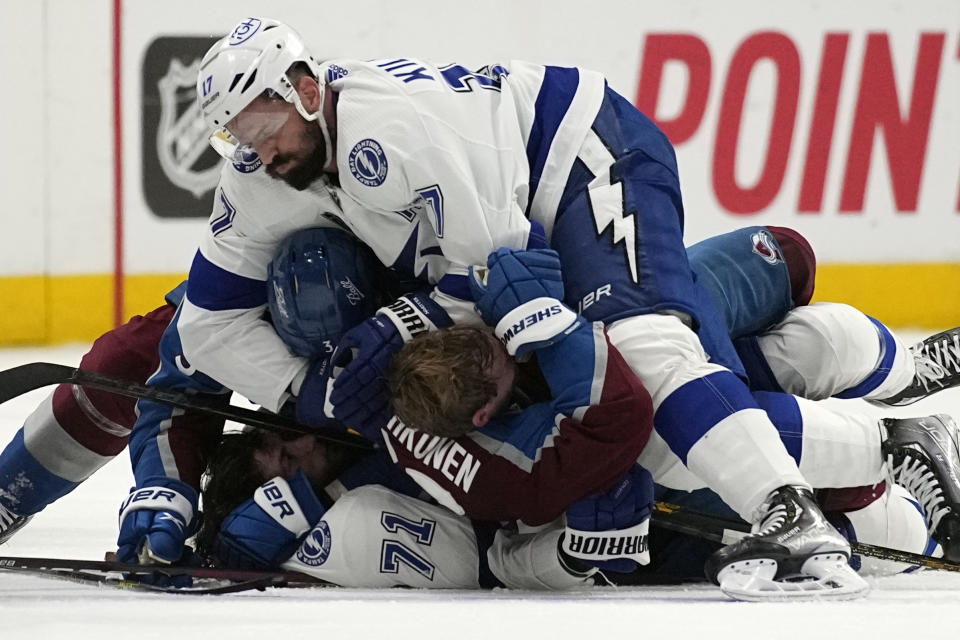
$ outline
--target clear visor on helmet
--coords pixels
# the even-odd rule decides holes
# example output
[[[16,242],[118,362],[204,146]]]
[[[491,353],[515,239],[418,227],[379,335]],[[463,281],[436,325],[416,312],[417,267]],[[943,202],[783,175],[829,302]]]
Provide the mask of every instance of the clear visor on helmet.
[[[253,148],[246,145],[240,145],[237,140],[226,127],[222,127],[212,133],[209,138],[209,143],[218,154],[225,159],[233,163],[240,163],[241,159],[244,155],[254,151]]]
[[[212,133],[209,139],[210,144],[222,157],[231,162],[242,162],[243,158],[247,158],[253,153],[259,153],[261,147],[280,131],[292,115],[291,111],[283,106],[284,101],[268,100],[258,100],[246,107],[225,125]]]

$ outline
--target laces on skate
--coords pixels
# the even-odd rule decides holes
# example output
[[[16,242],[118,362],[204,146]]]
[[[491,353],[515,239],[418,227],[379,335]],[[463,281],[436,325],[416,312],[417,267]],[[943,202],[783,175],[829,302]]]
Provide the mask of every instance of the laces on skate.
[[[953,561],[960,559],[960,452],[958,427],[949,415],[939,414],[918,418],[886,418],[881,421],[888,435],[881,445],[889,479],[907,489],[919,503],[928,525],[928,532],[941,546],[947,559]]]
[[[957,375],[960,370],[960,331],[954,331],[939,334],[931,343],[923,342],[915,347],[915,360],[917,364],[917,375],[925,389],[929,391],[934,384],[937,389],[945,387],[949,376]]]
[[[906,489],[916,498],[927,521],[928,527],[928,533],[932,536],[944,516],[952,511],[946,504],[942,489],[934,474],[921,459],[907,455],[900,465],[895,465],[893,455],[888,455],[886,463],[890,480]]]
[[[880,400],[884,404],[895,406],[905,406],[913,403],[938,391],[960,384],[960,327],[958,327],[932,336],[910,347],[915,365],[915,375],[910,385],[895,396]]]

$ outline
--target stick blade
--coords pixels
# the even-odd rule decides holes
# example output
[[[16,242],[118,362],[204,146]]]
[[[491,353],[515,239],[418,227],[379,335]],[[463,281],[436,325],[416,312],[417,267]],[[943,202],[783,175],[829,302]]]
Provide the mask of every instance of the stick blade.
[[[51,385],[67,382],[72,378],[75,369],[67,366],[49,363],[37,362],[18,366],[0,372],[0,404],[28,392]]]

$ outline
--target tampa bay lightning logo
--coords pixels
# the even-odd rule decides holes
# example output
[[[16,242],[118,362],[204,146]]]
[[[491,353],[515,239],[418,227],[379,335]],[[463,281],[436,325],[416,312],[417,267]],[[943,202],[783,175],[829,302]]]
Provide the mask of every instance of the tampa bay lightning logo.
[[[258,169],[263,164],[257,153],[250,146],[244,146],[237,149],[234,155],[233,167],[242,173],[250,173]]]
[[[331,536],[328,524],[324,521],[320,521],[317,525],[308,535],[298,550],[296,556],[298,561],[308,566],[316,567],[325,563],[329,556],[331,548]]]
[[[348,162],[351,173],[360,183],[370,187],[375,187],[380,185],[384,182],[387,175],[388,165],[385,154],[379,143],[372,139],[364,139],[357,143],[349,153]]]
[[[259,18],[247,18],[239,24],[237,26],[230,35],[228,41],[230,46],[234,46],[244,42],[255,34],[259,30],[262,22]]]

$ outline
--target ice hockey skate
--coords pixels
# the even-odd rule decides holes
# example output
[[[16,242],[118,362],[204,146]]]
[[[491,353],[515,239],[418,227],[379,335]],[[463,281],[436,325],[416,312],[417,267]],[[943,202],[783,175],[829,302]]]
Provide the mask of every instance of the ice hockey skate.
[[[958,426],[948,415],[938,414],[929,417],[898,419],[888,418],[881,421],[888,434],[882,445],[882,451],[886,459],[891,480],[907,489],[918,501],[924,514],[931,537],[940,544],[947,560],[960,561],[960,453],[958,449]]]
[[[773,491],[762,506],[763,516],[750,535],[716,552],[706,564],[707,577],[719,585],[723,592],[734,599],[754,601],[820,599],[851,599],[861,597],[869,591],[869,585],[847,565],[851,550],[848,543],[827,521],[816,504],[810,491],[803,487],[785,486]]]
[[[937,392],[960,384],[960,326],[934,335],[910,347],[916,366],[916,372],[910,385],[894,396],[878,401],[891,406],[906,406]]]
[[[32,518],[32,516],[21,516],[13,513],[8,510],[0,503],[0,544],[2,544],[10,538]]]

